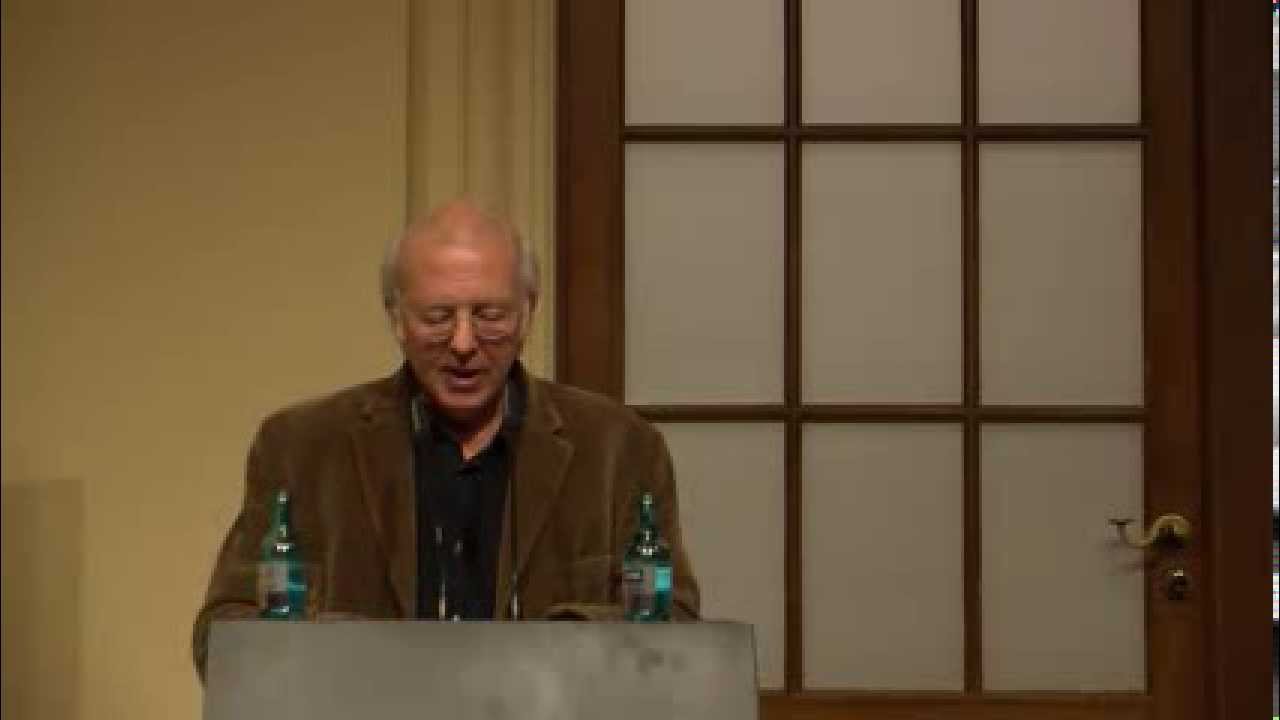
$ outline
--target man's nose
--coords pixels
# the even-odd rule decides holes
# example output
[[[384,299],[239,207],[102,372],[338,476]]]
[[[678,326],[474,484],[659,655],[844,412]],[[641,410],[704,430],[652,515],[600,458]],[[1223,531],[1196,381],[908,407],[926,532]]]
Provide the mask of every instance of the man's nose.
[[[479,348],[471,319],[465,316],[460,316],[457,321],[455,329],[450,341],[450,349],[455,355],[466,356],[472,354]]]

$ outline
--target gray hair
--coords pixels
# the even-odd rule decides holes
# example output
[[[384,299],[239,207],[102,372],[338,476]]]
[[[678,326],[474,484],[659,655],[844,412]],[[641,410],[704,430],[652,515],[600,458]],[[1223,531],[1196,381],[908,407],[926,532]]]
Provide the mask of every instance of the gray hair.
[[[380,268],[380,287],[383,306],[388,316],[394,316],[395,309],[400,299],[400,291],[399,264],[402,247],[407,237],[414,233],[417,228],[412,225],[403,232],[394,236],[386,245]],[[510,235],[515,246],[517,258],[517,276],[524,294],[535,298],[539,295],[540,287],[539,263],[536,254],[519,233],[512,229]]]

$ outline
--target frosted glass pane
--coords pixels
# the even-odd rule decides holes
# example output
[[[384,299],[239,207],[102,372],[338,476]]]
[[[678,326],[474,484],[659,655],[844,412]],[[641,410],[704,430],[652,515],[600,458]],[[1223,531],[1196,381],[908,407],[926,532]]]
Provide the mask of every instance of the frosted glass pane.
[[[631,0],[625,3],[625,115],[627,124],[778,124],[783,119],[783,0]]]
[[[784,508],[783,428],[776,424],[675,424],[660,426],[672,454],[677,478],[683,535],[702,591],[702,614],[705,619],[730,619],[754,624],[759,678],[762,689],[780,689],[784,681]]]
[[[802,5],[802,114],[804,123],[960,123],[961,68],[960,49],[960,3],[956,0],[806,0]]]
[[[961,171],[958,144],[896,143],[835,144],[819,143],[803,147],[803,332],[802,371],[803,398],[806,402],[919,403],[960,402],[962,372]]]
[[[772,144],[636,144],[626,148],[626,400],[633,403],[780,402],[782,397],[783,321],[783,159],[781,146]]]
[[[987,403],[1044,404],[1140,404],[1142,400],[1142,227],[1141,146],[1135,142],[1096,143],[987,144],[980,147],[980,313],[982,399]]]
[[[1142,429],[1137,425],[999,426],[986,426],[982,438],[982,585],[983,675],[986,691],[1139,692],[1145,689],[1144,577],[1141,553],[1121,544],[1107,520],[1113,517],[1142,518]]]
[[[804,680],[806,688],[959,691],[963,688],[963,576],[962,433],[957,425],[814,425],[803,428],[803,530]]]
[[[978,0],[979,120],[984,123],[1138,123],[1141,118],[1141,0]]]

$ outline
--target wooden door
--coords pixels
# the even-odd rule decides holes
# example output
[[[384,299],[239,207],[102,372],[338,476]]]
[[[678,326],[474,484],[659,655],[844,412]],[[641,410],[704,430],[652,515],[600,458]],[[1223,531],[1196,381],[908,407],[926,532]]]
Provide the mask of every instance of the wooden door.
[[[771,717],[1193,718],[1222,703],[1222,685],[1205,682],[1225,667],[1209,584],[1228,541],[1211,548],[1214,446],[1228,424],[1210,425],[1216,367],[1206,367],[1207,301],[1202,180],[1198,45],[1202,7],[1188,0],[948,0],[840,2],[836,0],[581,1],[560,5],[558,370],[561,379],[621,398],[664,430],[676,460],[685,523],[708,614],[756,624],[764,714]],[[1193,537],[1181,546],[1141,552],[1121,543],[1107,519],[1130,515],[1138,526],[1167,512],[1189,519]],[[1168,577],[1179,570],[1192,580],[1192,592],[1171,598]]]

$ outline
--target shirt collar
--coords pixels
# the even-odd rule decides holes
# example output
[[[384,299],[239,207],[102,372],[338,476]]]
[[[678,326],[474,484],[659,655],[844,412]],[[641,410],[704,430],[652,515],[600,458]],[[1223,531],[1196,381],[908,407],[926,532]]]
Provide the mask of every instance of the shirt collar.
[[[525,419],[528,400],[528,380],[522,364],[517,360],[509,371],[504,390],[504,412],[497,436],[509,441],[517,434]],[[410,428],[415,436],[423,432],[432,433],[438,428],[433,420],[432,405],[423,392],[407,361],[402,368],[402,376],[407,386],[409,399],[409,416]]]

